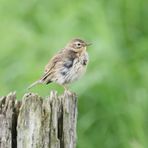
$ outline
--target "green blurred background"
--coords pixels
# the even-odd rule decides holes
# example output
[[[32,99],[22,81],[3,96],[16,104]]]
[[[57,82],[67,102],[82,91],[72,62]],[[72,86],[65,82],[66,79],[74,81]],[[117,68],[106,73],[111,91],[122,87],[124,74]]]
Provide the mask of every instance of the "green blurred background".
[[[36,80],[42,75],[44,67],[50,58],[61,48],[63,48],[68,41],[75,37],[79,37],[94,44],[88,50],[90,57],[90,61],[87,72],[81,80],[71,85],[70,89],[78,94],[78,104],[79,111],[78,124],[78,141],[77,148],[148,148],[148,7],[148,0],[70,0],[63,1],[35,0],[1,0],[0,3],[0,96],[5,95],[12,91],[17,91],[17,98],[21,98],[26,91],[27,86]],[[63,90],[57,84],[53,84],[46,86],[37,86],[31,90],[43,96],[48,96],[51,89],[57,89],[60,94]]]

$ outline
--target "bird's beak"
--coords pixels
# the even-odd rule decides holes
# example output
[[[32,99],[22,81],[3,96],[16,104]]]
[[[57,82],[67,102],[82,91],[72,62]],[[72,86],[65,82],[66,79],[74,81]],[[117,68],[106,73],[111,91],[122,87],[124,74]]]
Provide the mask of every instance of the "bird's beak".
[[[92,45],[92,43],[86,43],[86,46],[88,46]]]

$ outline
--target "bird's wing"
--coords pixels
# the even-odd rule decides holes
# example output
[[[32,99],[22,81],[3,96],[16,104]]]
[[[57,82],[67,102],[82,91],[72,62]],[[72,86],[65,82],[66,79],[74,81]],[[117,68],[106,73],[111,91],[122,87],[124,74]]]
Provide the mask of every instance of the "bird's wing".
[[[52,76],[53,76],[56,69],[55,69],[60,62],[61,64],[61,62],[63,58],[63,54],[64,53],[60,52],[52,58],[45,67],[44,74],[41,78],[42,81],[48,83],[51,81]]]
[[[62,52],[59,52],[58,54],[51,59],[45,67],[44,73],[42,77],[38,80],[36,81],[27,88],[29,89],[38,84],[42,83],[46,83],[47,84],[51,82],[53,81],[51,79],[54,74],[55,70],[55,67],[58,67],[55,65],[60,65],[56,63],[60,63],[61,60],[62,62],[62,56],[63,56]]]

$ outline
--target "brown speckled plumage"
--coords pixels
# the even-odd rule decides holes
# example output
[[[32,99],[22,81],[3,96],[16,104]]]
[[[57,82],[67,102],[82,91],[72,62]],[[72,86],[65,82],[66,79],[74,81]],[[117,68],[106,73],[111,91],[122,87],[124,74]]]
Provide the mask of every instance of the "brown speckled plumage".
[[[73,39],[73,40],[69,42],[66,46],[51,59],[45,67],[44,75],[38,80],[28,87],[30,88],[36,85],[37,84],[48,84],[52,82],[54,82],[64,86],[65,90],[66,89],[66,85],[76,80],[82,75],[85,73],[89,58],[88,59],[88,54],[86,50],[86,47],[91,44],[88,44],[80,39]]]

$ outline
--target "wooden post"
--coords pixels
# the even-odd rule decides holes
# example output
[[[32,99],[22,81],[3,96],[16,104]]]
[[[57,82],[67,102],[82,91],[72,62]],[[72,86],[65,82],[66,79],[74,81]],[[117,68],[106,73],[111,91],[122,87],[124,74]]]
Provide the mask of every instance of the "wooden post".
[[[16,96],[15,93],[10,93],[8,96],[0,98],[0,148],[76,148],[76,134],[77,112],[77,99],[75,94],[68,92],[70,91],[65,91],[63,95],[57,97],[57,93],[55,91],[51,91],[50,97],[42,98],[36,94],[32,93],[25,94],[23,98],[20,102],[16,100]]]

